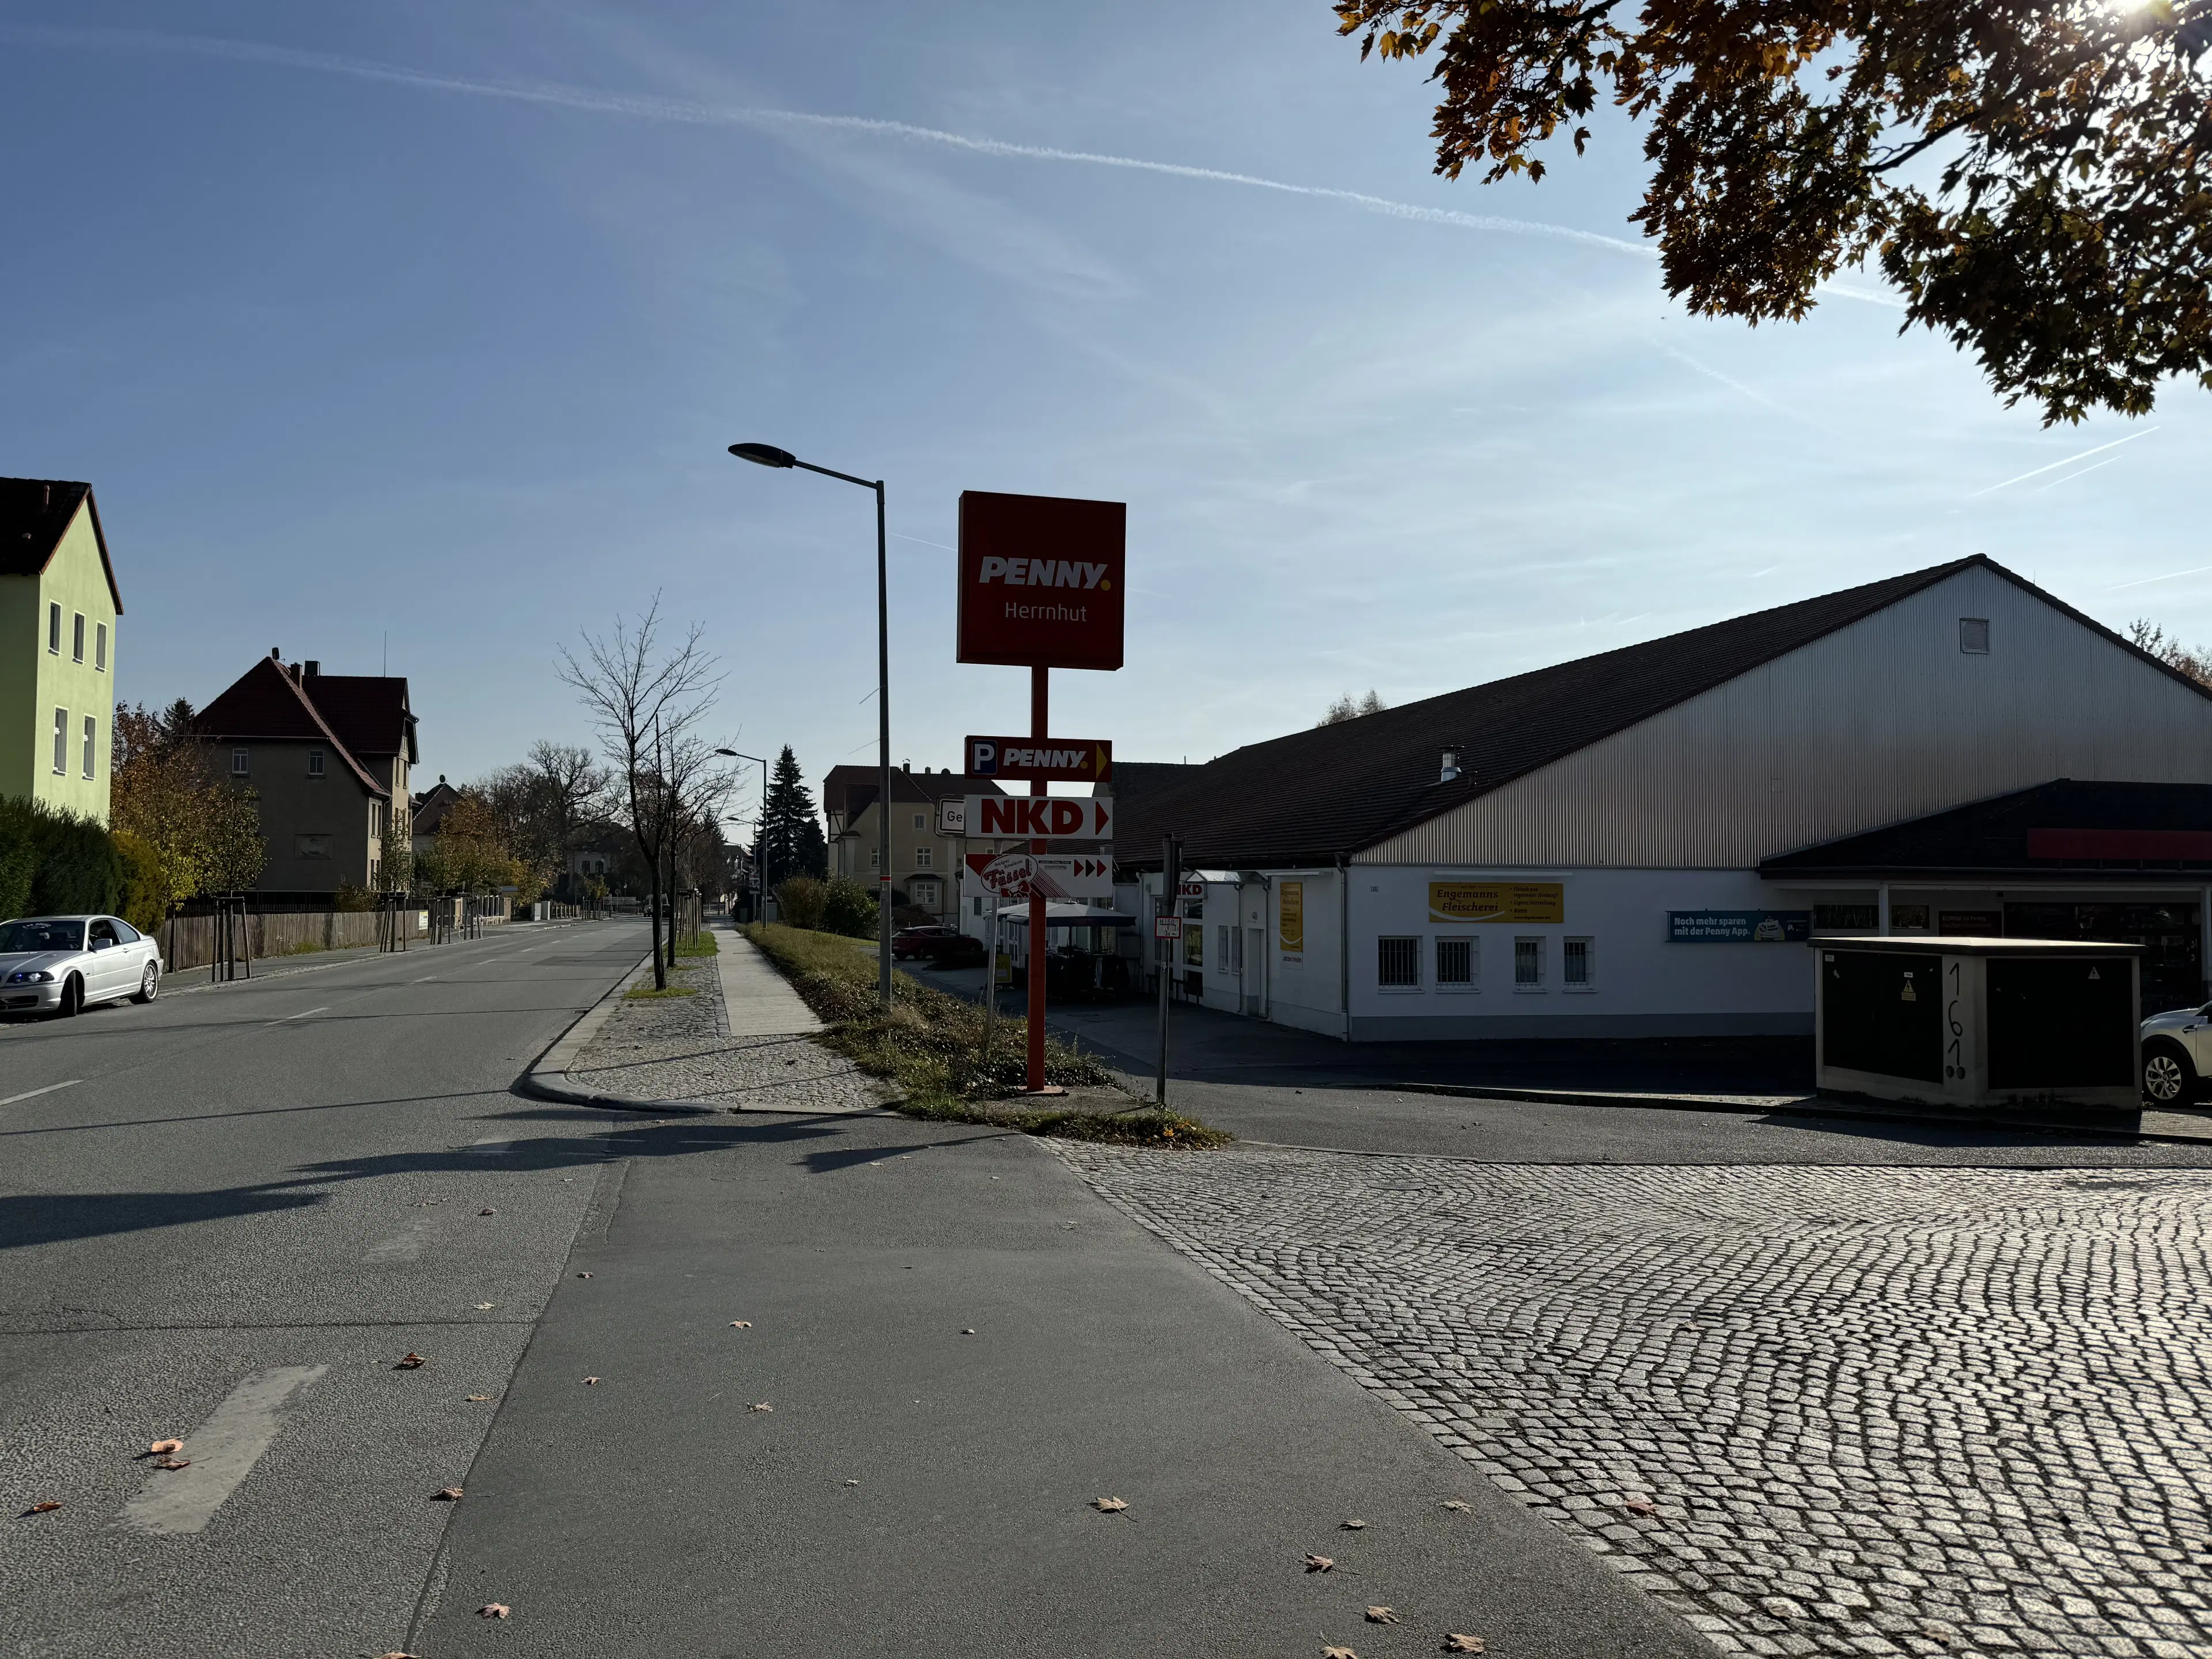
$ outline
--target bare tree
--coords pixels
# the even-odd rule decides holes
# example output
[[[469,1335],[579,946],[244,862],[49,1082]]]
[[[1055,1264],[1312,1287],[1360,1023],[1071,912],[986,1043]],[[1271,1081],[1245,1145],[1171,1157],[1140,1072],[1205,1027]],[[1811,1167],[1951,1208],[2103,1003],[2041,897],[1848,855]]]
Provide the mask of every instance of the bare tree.
[[[679,885],[683,850],[709,841],[719,847],[720,836],[713,821],[714,805],[729,792],[735,781],[736,768],[720,765],[715,750],[698,737],[686,732],[665,745],[659,769],[659,805],[665,816],[662,840],[665,843],[672,899]],[[671,927],[665,948],[667,966],[674,966],[676,941],[672,902]]]
[[[630,830],[647,868],[656,988],[666,988],[666,968],[660,948],[661,880],[671,820],[664,758],[671,743],[681,743],[712,705],[719,680],[714,658],[702,647],[704,623],[693,623],[679,642],[663,649],[659,595],[634,626],[618,616],[607,635],[582,635],[582,657],[562,647],[560,676],[579,693],[614,772],[614,786],[626,799]]]

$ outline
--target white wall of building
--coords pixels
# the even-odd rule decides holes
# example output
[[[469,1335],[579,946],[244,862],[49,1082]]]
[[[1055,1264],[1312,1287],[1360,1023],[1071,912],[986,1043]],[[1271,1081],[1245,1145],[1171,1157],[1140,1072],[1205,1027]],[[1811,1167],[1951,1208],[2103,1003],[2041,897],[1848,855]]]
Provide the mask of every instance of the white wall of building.
[[[2212,783],[2212,701],[2001,576],[1978,567],[1356,855],[1355,865],[1417,863],[1746,869],[1769,856],[2060,778]],[[1989,621],[1988,654],[1960,650],[1960,619]]]
[[[1809,1034],[1813,1028],[1814,970],[1806,943],[1670,943],[1670,910],[1774,910],[1790,906],[1752,871],[1562,869],[1424,866],[1353,866],[1350,957],[1352,1036],[1361,1041],[1452,1038]],[[1557,882],[1564,888],[1563,921],[1557,925],[1439,925],[1431,921],[1428,887],[1431,881]],[[1419,939],[1419,986],[1388,989],[1379,984],[1380,942],[1385,937]],[[1473,988],[1449,988],[1437,985],[1436,942],[1441,937],[1473,939],[1479,963]],[[1543,972],[1540,985],[1524,988],[1515,983],[1515,943],[1519,938],[1540,940]],[[1593,971],[1587,988],[1565,983],[1565,942],[1588,939]]]

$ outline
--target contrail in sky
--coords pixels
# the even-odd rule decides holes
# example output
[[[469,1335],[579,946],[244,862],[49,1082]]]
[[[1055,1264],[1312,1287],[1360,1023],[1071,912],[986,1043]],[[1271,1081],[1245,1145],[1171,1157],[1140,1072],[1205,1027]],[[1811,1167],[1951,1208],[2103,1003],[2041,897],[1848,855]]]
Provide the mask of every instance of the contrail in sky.
[[[2152,434],[2160,428],[2152,427],[2049,464],[2002,482],[1972,493],[1967,499],[1974,499],[2074,463]]]
[[[1231,171],[980,137],[896,121],[767,108],[712,106],[679,100],[609,93],[560,83],[489,81],[446,75],[370,60],[252,41],[146,31],[0,23],[0,39],[61,48],[120,48],[169,52],[301,69],[414,88],[683,125],[847,131],[926,143],[980,155],[1115,168],[1245,187],[1338,203],[1388,216],[1461,228],[1571,240],[1650,259],[1657,256],[1648,244],[1565,226],[1425,206],[1347,190],[1298,184]],[[1830,289],[1838,296],[1888,306],[1894,301],[1849,289]]]
[[[2183,577],[2212,572],[2212,566],[2194,568],[2109,586],[2106,592],[2116,592]]]

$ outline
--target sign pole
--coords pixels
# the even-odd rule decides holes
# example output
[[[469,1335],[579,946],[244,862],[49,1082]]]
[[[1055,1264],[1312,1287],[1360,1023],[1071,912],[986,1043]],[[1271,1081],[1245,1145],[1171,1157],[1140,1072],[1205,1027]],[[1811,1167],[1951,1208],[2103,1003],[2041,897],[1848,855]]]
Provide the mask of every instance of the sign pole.
[[[1170,972],[1176,940],[1155,939],[1155,951],[1159,975],[1158,1055],[1156,1081],[1156,1104],[1164,1109],[1168,1103]],[[1180,915],[1180,847],[1176,838],[1170,834],[1163,839],[1163,914]]]
[[[1045,1058],[1046,957],[1047,945],[1046,902],[1032,882],[1029,897],[1030,949],[1027,1014],[1027,1089],[1038,1093],[1046,1088]],[[1048,741],[1048,668],[1042,665],[1031,667],[1031,738],[1040,746]],[[1030,781],[1031,797],[1045,796],[1049,785],[1040,777]],[[1032,854],[1046,853],[1049,842],[1037,838],[1030,842]]]
[[[998,948],[1000,938],[1000,896],[994,888],[991,900],[986,986],[986,1024],[983,1052],[986,1066],[990,1064],[994,1050],[997,1008],[996,981]]]

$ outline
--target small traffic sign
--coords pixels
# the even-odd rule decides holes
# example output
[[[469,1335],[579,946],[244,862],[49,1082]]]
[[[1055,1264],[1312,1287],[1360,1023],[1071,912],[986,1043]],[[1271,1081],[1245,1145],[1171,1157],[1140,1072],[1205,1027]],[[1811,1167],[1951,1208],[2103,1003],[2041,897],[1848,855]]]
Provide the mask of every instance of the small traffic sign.
[[[1179,940],[1182,936],[1184,922],[1182,917],[1171,915],[1155,916],[1153,937],[1158,940]]]

